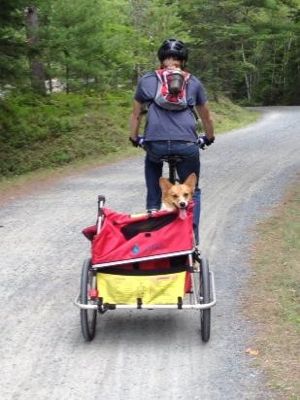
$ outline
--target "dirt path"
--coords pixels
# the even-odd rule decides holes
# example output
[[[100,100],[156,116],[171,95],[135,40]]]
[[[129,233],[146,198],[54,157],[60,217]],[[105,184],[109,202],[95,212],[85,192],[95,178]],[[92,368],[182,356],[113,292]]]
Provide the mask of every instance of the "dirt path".
[[[0,277],[1,281],[0,396],[4,400],[58,399],[153,400],[159,398],[163,400],[264,400],[273,398],[266,388],[262,374],[253,367],[245,351],[255,331],[238,307],[250,272],[248,263],[249,249],[253,239],[252,229],[273,205],[280,201],[286,187],[300,169],[300,107],[265,108],[265,114],[260,122],[243,130],[232,132],[219,138],[213,146],[202,154],[202,172],[203,206],[201,235],[203,251],[209,258],[216,277],[218,303],[212,314],[213,323],[211,341],[203,346],[199,334],[199,316],[196,312],[152,312],[122,311],[106,313],[99,321],[96,339],[90,344],[84,343],[80,331],[78,311],[71,303],[78,291],[81,266],[84,258],[89,254],[89,243],[79,234],[82,228],[95,222],[97,194],[105,194],[108,206],[117,210],[129,212],[142,210],[144,201],[143,162],[142,157],[91,170],[74,177],[67,177],[43,191],[28,194],[3,206],[0,213],[1,262]]]

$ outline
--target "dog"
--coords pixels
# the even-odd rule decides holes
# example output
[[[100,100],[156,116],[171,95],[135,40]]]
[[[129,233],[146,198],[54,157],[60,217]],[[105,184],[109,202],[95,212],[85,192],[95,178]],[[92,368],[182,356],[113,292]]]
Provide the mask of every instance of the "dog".
[[[191,173],[188,177],[183,184],[172,184],[167,178],[161,177],[159,183],[162,193],[162,210],[171,211],[180,210],[183,216],[188,204],[192,199],[194,193],[197,180],[197,177],[195,173]]]

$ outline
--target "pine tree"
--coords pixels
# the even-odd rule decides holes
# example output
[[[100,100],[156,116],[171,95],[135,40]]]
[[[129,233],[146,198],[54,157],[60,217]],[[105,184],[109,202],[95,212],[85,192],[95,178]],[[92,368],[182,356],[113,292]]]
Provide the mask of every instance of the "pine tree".
[[[13,84],[23,78],[23,73],[25,73],[24,57],[26,53],[26,47],[24,25],[23,12],[25,5],[23,0],[2,0],[0,10],[0,85]]]

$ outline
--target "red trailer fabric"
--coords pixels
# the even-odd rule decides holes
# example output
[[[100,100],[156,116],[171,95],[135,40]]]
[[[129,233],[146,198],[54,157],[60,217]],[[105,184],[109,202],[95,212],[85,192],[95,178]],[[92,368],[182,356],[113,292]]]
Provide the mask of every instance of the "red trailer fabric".
[[[83,231],[84,235],[92,241],[92,264],[97,264],[135,259],[166,254],[170,253],[193,250],[194,245],[193,232],[193,205],[190,204],[184,216],[181,212],[177,211],[173,212],[161,211],[148,215],[144,215],[137,217],[115,212],[107,208],[103,208],[104,216],[104,222],[100,233],[96,235],[96,227],[88,227]]]

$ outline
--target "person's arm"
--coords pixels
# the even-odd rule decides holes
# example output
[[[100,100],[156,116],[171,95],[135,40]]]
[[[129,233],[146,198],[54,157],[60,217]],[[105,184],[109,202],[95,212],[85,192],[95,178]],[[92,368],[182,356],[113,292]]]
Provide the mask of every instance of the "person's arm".
[[[136,140],[138,136],[142,117],[142,108],[143,110],[142,104],[135,100],[134,100],[132,113],[130,119],[130,129],[131,133],[130,135],[131,139]]]
[[[213,122],[210,111],[206,102],[202,105],[198,105],[197,104],[196,109],[201,119],[206,137],[210,140],[214,141],[214,129]]]

